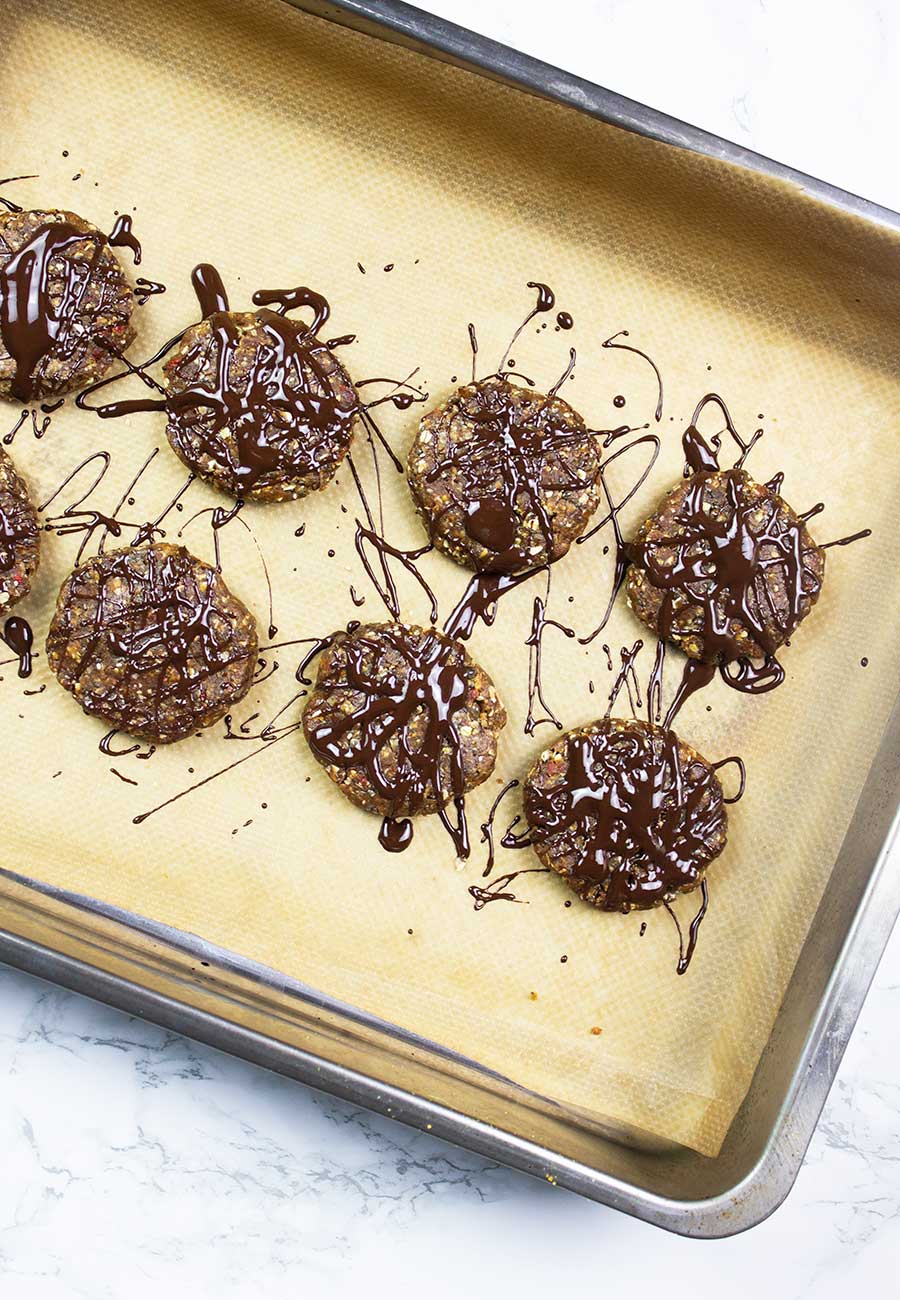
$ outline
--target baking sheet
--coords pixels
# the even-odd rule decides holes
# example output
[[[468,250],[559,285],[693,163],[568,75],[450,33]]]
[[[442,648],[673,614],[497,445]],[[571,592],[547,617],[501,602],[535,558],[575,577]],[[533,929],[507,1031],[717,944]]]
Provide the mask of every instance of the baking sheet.
[[[758,478],[786,470],[785,496],[799,507],[829,502],[814,534],[823,541],[871,525],[872,539],[830,552],[824,598],[785,656],[786,685],[760,700],[716,686],[684,707],[681,732],[713,760],[739,750],[748,764],[748,795],[733,811],[729,847],[710,875],[712,903],[689,974],[676,977],[674,932],[665,913],[618,918],[573,905],[562,883],[536,874],[518,881],[525,906],[499,902],[475,913],[466,886],[481,882],[479,850],[462,871],[436,818],[418,823],[413,848],[393,858],[376,846],[377,822],[345,804],[294,734],[140,824],[131,819],[259,746],[211,733],[152,757],[105,758],[96,748],[102,733],[48,677],[43,658],[27,683],[1,668],[0,717],[10,741],[2,864],[202,935],[466,1054],[547,1096],[714,1154],[745,1092],[887,717],[897,678],[897,557],[892,525],[896,495],[898,238],[814,206],[787,188],[638,139],[466,74],[333,28],[271,2],[140,6],[127,4],[14,4],[6,27],[3,174],[41,173],[6,192],[27,205],[70,206],[109,229],[115,211],[133,211],[146,254],[141,272],[170,286],[143,311],[134,355],[145,355],[196,315],[187,273],[199,259],[218,265],[239,309],[256,288],[305,282],[326,293],[335,309],[327,333],[359,336],[346,355],[356,378],[409,373],[438,401],[469,368],[466,322],[475,320],[483,359],[492,366],[532,300],[526,280],[549,281],[575,328],[524,335],[516,364],[546,388],[576,346],[579,366],[565,393],[595,427],[652,421],[657,383],[641,359],[599,345],[622,327],[659,363],[665,383],[661,458],[623,520],[635,524],[680,471],[679,434],[703,392],[721,391],[743,432],[767,429],[749,464]],[[351,618],[384,616],[353,549],[354,490],[346,472],[335,487],[307,502],[245,511],[271,569],[280,640],[323,634]],[[152,516],[185,480],[164,442],[161,416],[102,424],[66,405],[39,443],[23,428],[10,448],[41,499],[96,448],[114,454],[99,506],[110,508],[153,446],[161,446],[134,509]],[[515,591],[471,644],[511,709],[496,776],[521,776],[552,730],[522,734],[532,599],[542,588]],[[600,713],[611,677],[599,642],[586,649],[550,629],[544,646],[547,699],[568,727]],[[601,535],[556,566],[551,611],[588,632],[605,604],[613,565]],[[267,622],[265,587],[251,540],[231,526],[221,537],[225,579]],[[79,539],[48,537],[38,589],[22,609],[41,635]],[[422,538],[401,478],[384,477],[389,540],[414,545]],[[289,695],[298,649],[286,649],[277,672],[236,714],[270,716]],[[446,613],[465,587],[464,572],[434,555],[424,565]],[[401,454],[411,441],[416,415],[383,408],[382,425]],[[615,650],[643,633],[621,602],[604,638]],[[195,483],[171,532],[216,497]],[[197,519],[182,539],[200,554],[213,555],[207,523]],[[498,787],[492,783],[468,801],[474,833]],[[420,593],[404,585],[408,617],[427,617]],[[532,865],[525,854],[499,854],[498,871]],[[360,611],[350,602],[349,582],[367,599]]]

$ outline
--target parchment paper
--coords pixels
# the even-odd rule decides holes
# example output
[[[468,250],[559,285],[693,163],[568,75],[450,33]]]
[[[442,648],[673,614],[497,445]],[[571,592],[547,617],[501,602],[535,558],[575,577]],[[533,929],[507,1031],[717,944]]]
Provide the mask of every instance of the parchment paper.
[[[5,191],[25,205],[70,207],[109,230],[115,211],[131,211],[146,252],[141,272],[170,286],[139,314],[138,358],[196,317],[188,272],[201,259],[218,265],[239,309],[256,289],[306,282],[333,302],[327,334],[357,333],[345,355],[355,377],[416,375],[437,401],[469,370],[466,322],[474,321],[487,371],[533,300],[526,280],[549,281],[575,328],[528,330],[515,350],[516,365],[546,389],[577,347],[577,375],[564,392],[595,427],[653,422],[657,383],[644,361],[599,345],[620,328],[658,361],[665,383],[661,458],[622,520],[633,528],[680,472],[680,433],[704,392],[721,392],[744,433],[766,428],[749,466],[760,479],[785,470],[785,495],[799,510],[826,500],[813,532],[822,541],[871,525],[871,540],[829,552],[823,600],[783,657],[788,679],[773,695],[749,699],[718,683],[684,707],[679,730],[712,760],[740,751],[749,769],[746,798],[732,810],[728,849],[710,872],[711,907],[690,972],[677,977],[675,930],[664,912],[609,917],[579,904],[555,877],[522,876],[516,890],[527,906],[498,901],[476,914],[466,887],[481,880],[482,848],[462,870],[436,817],[418,821],[412,849],[391,857],[376,845],[377,821],[343,801],[295,733],[135,827],[131,819],[259,746],[210,733],[144,759],[99,754],[103,724],[85,718],[39,660],[29,682],[0,667],[0,718],[5,739],[3,865],[202,935],[449,1046],[548,1096],[714,1155],[746,1090],[888,715],[898,671],[896,522],[900,247],[897,237],[818,206],[792,189],[637,138],[463,72],[334,28],[273,1],[12,0],[4,16],[1,175],[40,174]],[[271,567],[279,641],[325,634],[353,617],[386,617],[352,550],[356,499],[348,472],[308,501],[244,511]],[[10,450],[41,500],[92,450],[112,451],[111,474],[91,503],[108,510],[154,445],[161,448],[126,519],[151,516],[185,479],[156,414],[103,423],[67,404],[39,442],[23,427]],[[554,728],[523,735],[531,603],[542,583],[514,592],[470,643],[510,708],[495,779],[521,777]],[[603,649],[649,640],[620,600],[607,633],[587,649],[550,628],[545,639],[546,698],[567,727],[602,714],[611,679]],[[604,533],[558,564],[550,612],[588,632],[605,605],[613,568]],[[37,588],[22,608],[41,639],[80,538],[47,536]],[[239,526],[221,534],[224,576],[266,625],[265,587],[254,545]],[[281,667],[235,714],[265,720],[290,696],[301,647],[274,652]],[[389,540],[404,547],[424,540],[402,478],[384,475]],[[447,614],[468,576],[440,556],[423,562]],[[401,456],[412,439],[418,412],[381,408],[383,426]],[[169,532],[220,498],[195,483]],[[499,787],[493,780],[468,801],[473,837]],[[183,541],[211,558],[208,518],[191,523]],[[421,594],[403,583],[406,616],[427,618]],[[499,853],[498,872],[536,864],[527,853]],[[631,481],[641,453],[610,476],[616,493]],[[665,693],[673,691],[682,660],[670,654]],[[362,442],[356,452],[370,494],[373,472]],[[357,611],[348,583],[367,598]],[[645,682],[653,646],[638,664]]]

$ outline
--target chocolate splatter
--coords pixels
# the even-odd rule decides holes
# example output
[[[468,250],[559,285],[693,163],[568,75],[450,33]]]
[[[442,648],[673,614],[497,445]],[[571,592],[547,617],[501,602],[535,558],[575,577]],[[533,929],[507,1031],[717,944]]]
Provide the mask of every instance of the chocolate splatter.
[[[518,877],[527,874],[546,874],[550,869],[543,868],[526,868],[510,872],[497,877],[484,886],[472,885],[468,887],[468,892],[474,901],[474,908],[476,912],[481,911],[489,903],[496,901],[507,901],[519,903],[527,903],[528,901],[517,897],[512,891],[510,887]]]
[[[604,341],[602,345],[605,348],[612,348],[630,352],[644,359],[653,369],[658,384],[658,399],[655,411],[654,418],[657,423],[661,421],[663,410],[663,381],[659,370],[655,362],[646,353],[630,344],[616,342],[620,338],[629,337],[629,331],[625,328]]]
[[[18,658],[18,667],[17,671],[20,678],[26,678],[31,675],[33,663],[33,631],[26,619],[17,615],[10,615],[4,622],[2,634],[3,640]]]

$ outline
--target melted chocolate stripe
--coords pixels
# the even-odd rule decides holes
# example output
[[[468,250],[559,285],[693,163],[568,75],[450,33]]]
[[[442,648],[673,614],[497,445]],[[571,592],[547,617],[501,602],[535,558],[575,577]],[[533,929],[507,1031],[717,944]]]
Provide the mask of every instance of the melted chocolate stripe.
[[[658,400],[655,412],[654,418],[657,423],[661,421],[663,410],[663,383],[660,372],[656,364],[647,354],[630,344],[625,344],[615,341],[620,338],[629,336],[629,331],[625,329],[618,332],[603,342],[602,347],[628,351],[644,359],[653,369],[658,384]]]

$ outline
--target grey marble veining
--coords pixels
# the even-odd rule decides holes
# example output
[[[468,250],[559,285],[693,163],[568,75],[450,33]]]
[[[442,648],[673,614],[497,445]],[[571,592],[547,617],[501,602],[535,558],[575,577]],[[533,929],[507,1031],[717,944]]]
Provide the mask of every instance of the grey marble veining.
[[[519,1294],[537,1297],[556,1287],[561,1259],[572,1276],[590,1281],[599,1256],[608,1275],[629,1278],[636,1297],[661,1284],[670,1300],[699,1295],[727,1280],[729,1296],[757,1296],[777,1269],[779,1298],[844,1296],[848,1279],[884,1296],[900,1249],[900,1076],[895,1029],[900,1006],[900,931],[885,957],[794,1193],[776,1216],[750,1234],[716,1244],[683,1241],[376,1116],[7,969],[0,967],[0,1147],[5,1157],[0,1189],[0,1281],[14,1300],[62,1296],[88,1300],[154,1297],[164,1285],[174,1294],[236,1296],[290,1297],[302,1278],[305,1294],[349,1295],[366,1276],[377,1294],[413,1283],[427,1269],[434,1296],[468,1294],[477,1275],[480,1295],[514,1277]]]

